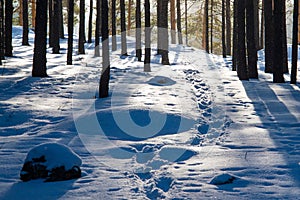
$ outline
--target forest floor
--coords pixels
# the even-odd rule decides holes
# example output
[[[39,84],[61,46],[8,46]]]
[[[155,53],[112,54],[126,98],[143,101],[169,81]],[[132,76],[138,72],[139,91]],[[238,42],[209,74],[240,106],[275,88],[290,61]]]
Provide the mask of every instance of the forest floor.
[[[1,67],[0,72],[0,199],[238,199],[298,199],[300,195],[300,88],[296,85],[290,85],[288,75],[284,75],[288,83],[280,84],[272,84],[272,75],[263,73],[263,52],[259,52],[259,80],[239,81],[235,72],[231,71],[231,61],[191,47],[177,46],[170,46],[170,66],[159,65],[160,57],[155,55],[155,49],[152,49],[151,72],[143,72],[143,63],[137,61],[134,55],[134,40],[129,38],[128,43],[129,57],[121,57],[118,51],[111,54],[111,67],[110,98],[98,99],[98,87],[101,69],[101,59],[93,56],[93,45],[87,44],[87,55],[74,55],[74,65],[66,66],[66,40],[62,40],[62,54],[48,54],[48,78],[31,78],[33,46],[22,47],[19,36],[14,35],[14,57],[7,59]],[[48,183],[38,180],[23,182],[18,177],[28,150],[44,142],[55,142],[67,145],[82,158],[82,177],[74,180]]]

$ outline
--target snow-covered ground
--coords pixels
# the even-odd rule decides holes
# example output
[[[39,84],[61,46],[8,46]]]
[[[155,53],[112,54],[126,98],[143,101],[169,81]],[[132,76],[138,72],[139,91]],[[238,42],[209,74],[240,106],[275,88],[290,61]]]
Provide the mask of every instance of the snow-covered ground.
[[[119,50],[111,54],[111,68],[110,97],[106,99],[98,99],[98,85],[101,68],[101,58],[93,58],[93,46],[87,44],[88,55],[74,56],[74,65],[66,66],[66,40],[62,40],[62,54],[48,54],[48,78],[31,78],[32,48],[20,46],[20,38],[14,40],[14,57],[8,59],[0,69],[0,117],[0,199],[212,199],[300,199],[300,123],[300,98],[299,87],[288,83],[282,84],[272,84],[272,75],[263,73],[260,67],[260,79],[241,82],[230,68],[230,59],[224,61],[221,57],[207,54],[203,51],[189,47],[170,46],[170,66],[163,66],[159,64],[160,57],[152,55],[152,72],[148,73],[143,72],[143,63],[137,62],[134,56],[134,40],[129,38],[129,57],[120,58]],[[82,177],[75,180],[45,183],[41,180],[25,182],[20,181],[20,172],[28,151],[37,145],[48,142],[57,142],[68,146],[82,158]],[[263,65],[263,52],[260,53],[259,67]]]

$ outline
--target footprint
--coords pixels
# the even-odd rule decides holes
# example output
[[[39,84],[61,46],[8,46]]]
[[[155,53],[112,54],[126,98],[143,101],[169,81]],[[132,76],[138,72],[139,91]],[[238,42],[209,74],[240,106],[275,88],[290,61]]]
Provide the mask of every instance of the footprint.
[[[203,124],[198,127],[198,132],[202,134],[206,134],[207,133],[209,129],[209,125],[207,124]]]

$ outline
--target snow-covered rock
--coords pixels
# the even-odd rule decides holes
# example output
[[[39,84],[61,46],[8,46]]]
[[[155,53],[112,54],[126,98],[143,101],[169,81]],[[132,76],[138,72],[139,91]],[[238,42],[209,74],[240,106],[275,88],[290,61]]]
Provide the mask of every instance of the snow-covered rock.
[[[42,178],[46,178],[46,181],[56,181],[67,180],[81,177],[81,172],[80,167],[82,162],[79,156],[75,153],[68,147],[64,145],[56,143],[45,143],[32,148],[29,152],[26,158],[22,169],[20,175],[21,180],[26,181],[33,179]]]
[[[215,185],[220,185],[229,184],[233,182],[233,181],[237,179],[238,178],[228,173],[224,173],[219,175],[218,175],[213,178],[212,179],[209,183]]]

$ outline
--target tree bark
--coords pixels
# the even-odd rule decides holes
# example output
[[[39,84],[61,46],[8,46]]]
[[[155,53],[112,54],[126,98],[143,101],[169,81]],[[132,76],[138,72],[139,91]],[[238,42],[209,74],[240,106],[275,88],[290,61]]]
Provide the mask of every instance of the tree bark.
[[[2,65],[2,60],[6,59],[4,57],[4,0],[0,0],[0,65]]]
[[[136,56],[138,59],[138,61],[141,61],[142,53],[141,36],[141,0],[136,0],[136,17],[135,15],[136,19]],[[146,3],[145,5],[145,10],[146,8]],[[146,23],[146,18],[145,21]]]
[[[210,23],[210,41],[211,53],[213,53],[213,25],[214,15],[213,17],[214,13],[213,11],[214,7],[214,0],[210,0],[211,2],[211,8]]]
[[[22,3],[23,4],[22,7],[23,11],[22,12],[23,16],[22,17],[23,23],[22,21],[23,27],[22,44],[23,45],[29,46],[27,45],[29,45],[28,36],[29,29],[28,20],[28,0],[23,0]]]
[[[160,55],[161,55],[162,51],[161,53],[162,45],[161,47],[161,42],[162,32],[161,34],[162,28],[161,23],[161,19],[162,9],[161,11],[162,4],[162,0],[157,0],[157,54]]]
[[[53,9],[53,1],[55,0],[49,0],[49,5],[48,3],[49,9],[48,8],[49,12],[49,41],[48,41],[49,43],[49,47],[53,47],[54,46],[53,43],[53,32],[54,28],[53,17],[54,14]]]
[[[176,44],[176,25],[175,10],[175,0],[170,0],[170,13],[171,29],[171,42],[172,44]]]
[[[34,52],[33,61],[32,76],[35,77],[47,77],[46,66],[47,58],[46,60],[46,55],[47,35],[47,7],[48,1],[42,0],[37,0],[36,2],[37,6],[36,13],[36,24],[35,31]]]
[[[285,1],[283,1],[282,10],[283,15],[282,16],[282,21],[281,19],[283,26],[282,24],[283,34],[282,40],[283,50],[283,73],[289,73],[288,65],[288,61],[287,44],[287,36],[286,27],[287,29],[286,24],[286,5]]]
[[[127,46],[126,29],[126,23],[125,4],[124,0],[120,0],[121,17],[121,55],[124,56],[128,56],[127,50]]]
[[[231,17],[230,0],[226,0],[226,53],[227,55],[231,55]]]
[[[263,49],[264,47],[264,0],[262,0],[262,5],[261,18],[261,22],[260,26],[261,24],[260,31],[260,40],[259,49]]]
[[[161,35],[162,33],[161,42],[162,48],[161,52],[162,58],[162,64],[165,65],[169,65],[169,55],[168,57],[169,51],[169,47],[168,40],[169,42],[168,25],[168,0],[162,0],[161,11]]]
[[[31,0],[32,4],[32,27],[35,28],[36,20],[36,0]]]
[[[19,25],[22,26],[23,26],[23,1],[21,0],[19,0]]]
[[[73,41],[74,23],[74,0],[68,0],[68,44],[67,61],[67,65],[72,65],[72,61],[73,47]]]
[[[111,16],[112,20],[111,18],[112,22],[112,51],[116,51],[117,49],[116,34],[116,1],[112,1]]]
[[[274,42],[274,33],[273,10],[273,6],[272,4],[273,0],[264,0],[264,4],[265,28],[265,72],[268,73],[272,73],[273,58]]]
[[[204,13],[204,22],[205,20],[204,27],[204,43],[203,47],[204,46],[207,53],[209,53],[209,24],[208,11],[208,7],[209,3],[208,0],[205,0]]]
[[[12,55],[13,57],[12,37],[12,28],[13,10],[13,4],[12,0],[5,0],[5,56],[11,57]]]
[[[236,71],[237,69],[237,57],[238,41],[238,25],[237,20],[238,16],[237,11],[238,0],[234,0],[234,16],[233,21],[234,19],[233,24],[233,42],[232,55],[233,53],[232,60],[232,71]]]
[[[145,0],[145,54],[144,67],[144,71],[146,72],[150,72],[151,70],[150,66],[151,60],[151,25],[150,14],[151,16],[150,9],[150,2],[149,0]]]
[[[79,32],[78,49],[78,54],[85,54],[85,50],[84,46],[85,40],[85,0],[80,0],[80,14],[79,19],[80,17],[79,24]]]
[[[226,20],[225,5],[225,0],[222,0],[222,48],[223,58],[226,58],[226,35],[225,33],[226,29],[226,25],[225,18]]]
[[[93,0],[90,0],[90,7],[89,14],[89,18],[88,25],[89,23],[88,30],[88,39],[87,43],[92,43],[92,34],[93,18]]]
[[[180,0],[176,0],[177,14],[177,26],[178,42],[179,44],[183,44],[182,33],[181,18],[181,2]]]
[[[97,0],[96,3],[97,11],[96,16],[96,20],[95,37],[95,50],[94,55],[95,57],[99,57],[100,55],[100,28],[101,12],[101,0]]]
[[[298,31],[299,13],[299,2],[298,0],[294,0],[293,18],[293,31],[292,48],[292,62],[291,79],[291,84],[296,84],[297,80],[297,71],[298,53]]]
[[[58,0],[59,6],[58,14],[59,16],[59,36],[62,40],[63,39],[65,38],[64,33],[64,24],[63,13],[63,9],[62,0],[60,0],[59,2]]]
[[[132,0],[128,0],[128,13],[127,18],[128,16],[127,32],[128,36],[130,36],[131,26],[132,22],[131,24],[131,19],[132,5]]]
[[[59,28],[55,28],[53,27],[52,37],[53,47],[52,52],[55,54],[59,54],[60,49],[59,38]],[[53,0],[53,20],[53,26],[59,24],[59,1],[61,0]]]

